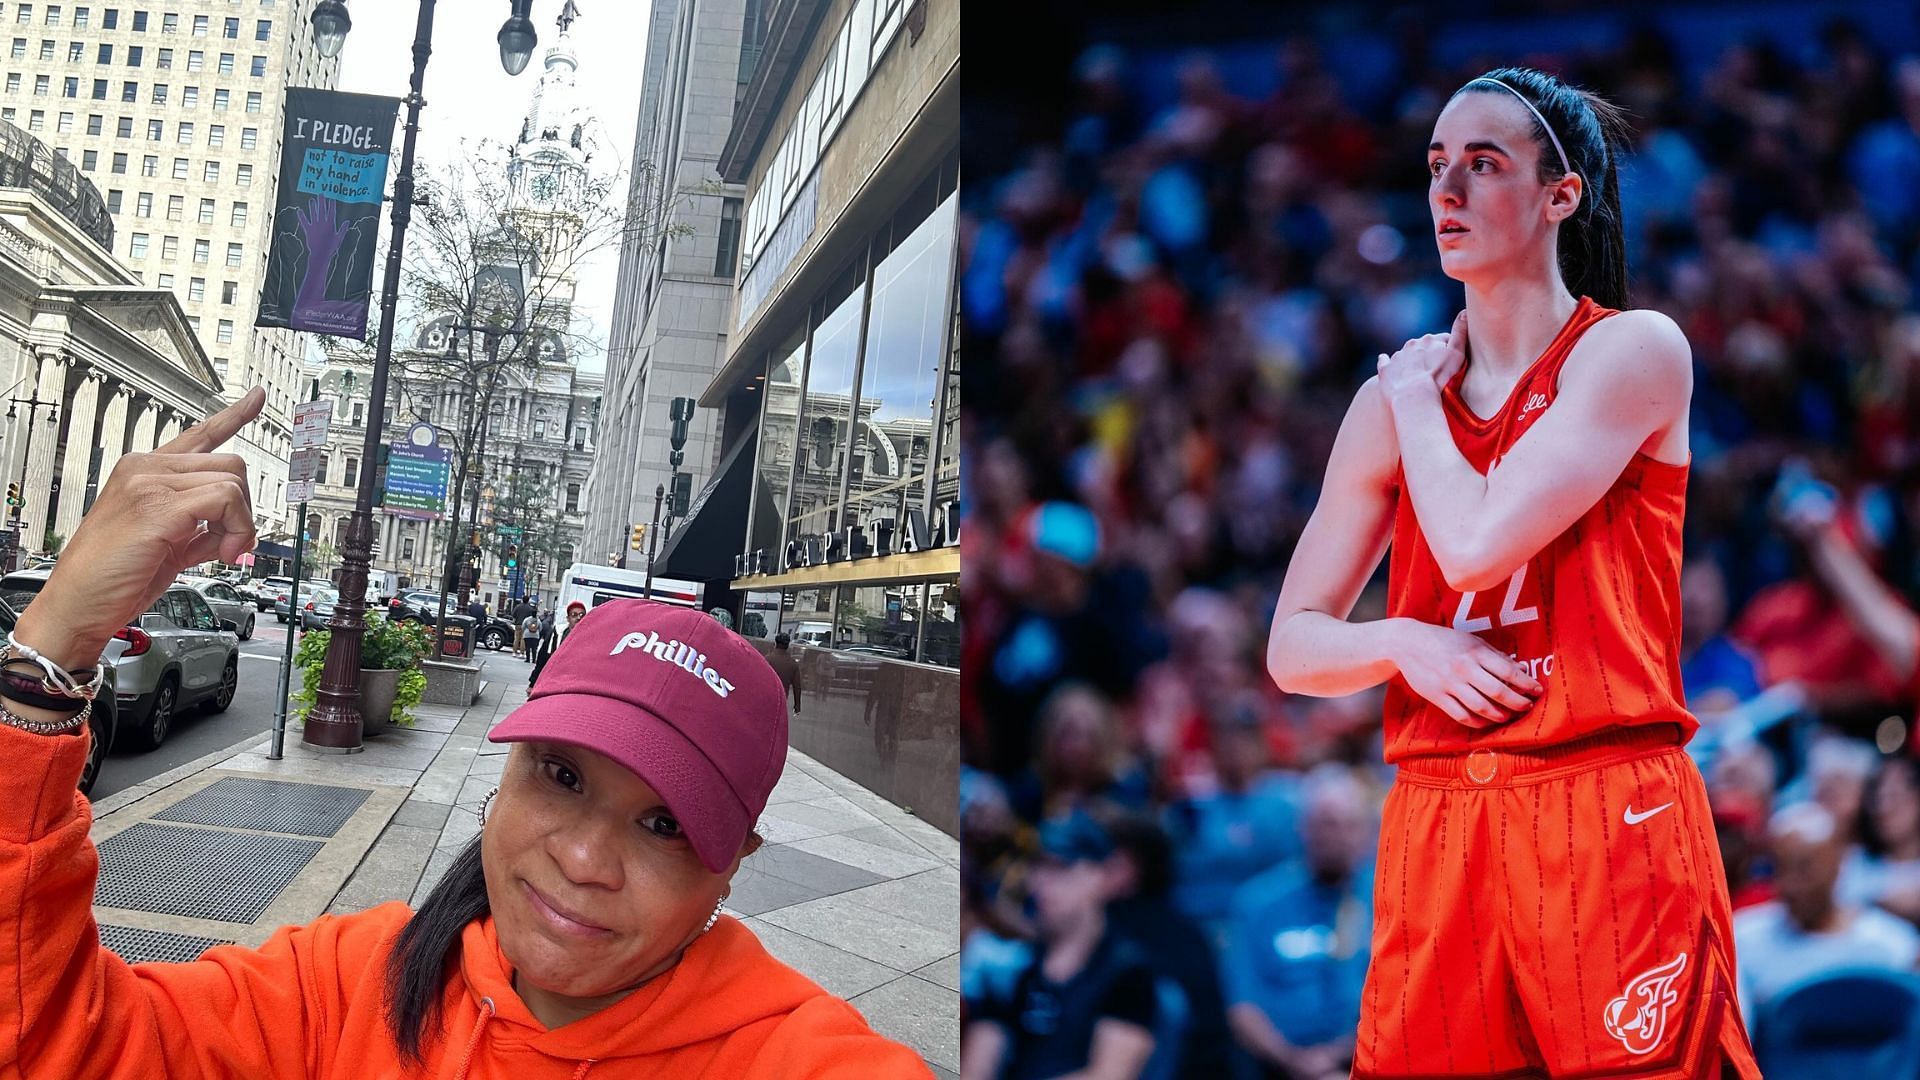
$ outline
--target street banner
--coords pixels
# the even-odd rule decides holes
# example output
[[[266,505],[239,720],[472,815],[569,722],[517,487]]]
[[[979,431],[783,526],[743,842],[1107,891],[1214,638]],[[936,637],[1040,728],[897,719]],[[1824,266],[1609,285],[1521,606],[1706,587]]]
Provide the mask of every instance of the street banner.
[[[439,444],[437,428],[430,424],[415,424],[405,437],[391,446],[386,475],[384,509],[394,516],[420,520],[440,520],[444,515],[449,484],[450,463],[448,449]]]
[[[399,98],[294,87],[286,91],[281,163],[271,243],[256,324],[364,339],[370,300],[379,222]]]

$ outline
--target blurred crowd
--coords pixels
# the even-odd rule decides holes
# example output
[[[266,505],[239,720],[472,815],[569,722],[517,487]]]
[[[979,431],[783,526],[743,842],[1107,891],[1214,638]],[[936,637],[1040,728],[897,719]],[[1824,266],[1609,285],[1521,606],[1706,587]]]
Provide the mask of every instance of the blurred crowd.
[[[1683,603],[1683,675],[1736,906],[1744,1006],[1758,1026],[1806,980],[1851,967],[1911,970],[1920,947],[1920,773],[1911,736],[1920,620],[1902,624],[1920,581],[1920,55],[1833,18],[1800,63],[1766,40],[1679,41],[1650,26],[1624,34],[1616,47],[1436,61],[1418,23],[1393,22],[1379,32],[1387,76],[1348,86],[1311,37],[1280,42],[1263,56],[1277,89],[1263,98],[1233,93],[1219,55],[1090,47],[1074,63],[1066,123],[1004,175],[968,178],[962,303],[969,372],[963,715],[963,990],[972,1076],[1059,1077],[1105,1055],[1122,1076],[1346,1076],[1370,936],[1372,850],[1390,769],[1380,764],[1381,689],[1335,700],[1284,696],[1263,674],[1264,637],[1290,551],[1313,506],[1334,432],[1376,355],[1450,324],[1462,294],[1437,268],[1421,164],[1434,119],[1454,88],[1499,63],[1533,62],[1628,108],[1637,129],[1622,165],[1633,305],[1667,312],[1688,334],[1696,364]],[[1384,568],[1351,617],[1384,614]],[[1150,89],[1151,71],[1173,71],[1165,94]]]

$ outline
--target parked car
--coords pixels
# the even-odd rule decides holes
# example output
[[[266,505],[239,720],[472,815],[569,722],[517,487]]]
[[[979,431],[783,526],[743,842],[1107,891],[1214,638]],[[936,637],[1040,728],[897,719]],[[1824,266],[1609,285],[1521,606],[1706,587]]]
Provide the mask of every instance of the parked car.
[[[250,594],[256,605],[256,610],[263,613],[270,610],[278,596],[292,585],[291,577],[270,576],[252,581],[248,587],[242,589],[243,594]]]
[[[175,583],[195,590],[203,597],[219,618],[231,620],[240,628],[238,634],[240,640],[250,640],[254,633],[256,614],[253,605],[228,582],[212,578],[182,577]]]
[[[165,738],[179,708],[204,703],[212,713],[223,712],[231,703],[237,686],[238,628],[231,620],[220,620],[197,591],[175,584],[159,596],[147,612],[116,633],[102,657],[113,666],[115,715],[126,724],[116,726],[116,740],[123,732],[141,749],[156,749]],[[43,587],[49,574],[45,569],[13,572],[0,579],[0,601],[16,613],[24,610]]]
[[[435,621],[440,601],[440,594],[430,590],[411,590],[391,599],[388,606],[389,619],[394,622],[419,622],[431,629]],[[468,639],[496,649],[512,640],[512,631],[504,620],[492,619],[476,634],[473,629],[473,620],[459,609],[453,597],[448,596],[446,619],[449,626],[463,626],[468,628]]]
[[[202,705],[215,714],[230,707],[237,687],[238,629],[231,619],[220,619],[197,591],[176,584],[160,595],[146,613],[117,632],[106,653],[118,670],[117,705],[131,721],[129,731],[138,747],[155,749],[165,740],[179,709]]]
[[[284,587],[277,592],[273,607],[278,621],[283,624],[290,622],[292,617],[291,612],[296,608],[303,609],[314,593],[320,589],[331,587],[324,583],[303,581],[300,585],[297,600],[290,604],[288,591]]]
[[[89,794],[97,781],[102,763],[114,744],[118,726],[118,711],[116,703],[117,669],[113,663],[106,663],[103,685],[97,696],[89,718],[92,740],[78,787],[81,794]],[[0,600],[0,633],[11,633],[17,621],[16,610]]]
[[[323,587],[315,591],[302,610],[301,625],[304,630],[324,629],[329,626],[340,595],[337,589]]]

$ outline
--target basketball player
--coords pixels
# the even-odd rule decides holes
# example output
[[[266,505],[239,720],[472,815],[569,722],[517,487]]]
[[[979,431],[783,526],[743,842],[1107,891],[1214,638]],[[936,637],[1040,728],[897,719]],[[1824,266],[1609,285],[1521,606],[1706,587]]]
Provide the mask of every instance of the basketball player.
[[[1466,307],[1447,334],[1426,335],[1381,360],[1351,405],[1332,452],[1321,499],[1299,542],[1280,595],[1267,657],[1271,677],[1288,692],[1338,697],[1386,681],[1385,756],[1399,771],[1383,810],[1371,960],[1355,1047],[1355,1077],[1513,1076],[1759,1077],[1735,998],[1730,908],[1702,780],[1681,747],[1698,726],[1684,706],[1679,675],[1681,531],[1688,464],[1689,346],[1673,321],[1652,310],[1628,311],[1616,158],[1624,123],[1613,105],[1534,70],[1505,67],[1461,86],[1437,118],[1428,155],[1429,201],[1443,271],[1465,286]],[[1391,543],[1388,618],[1348,623],[1354,602]]]

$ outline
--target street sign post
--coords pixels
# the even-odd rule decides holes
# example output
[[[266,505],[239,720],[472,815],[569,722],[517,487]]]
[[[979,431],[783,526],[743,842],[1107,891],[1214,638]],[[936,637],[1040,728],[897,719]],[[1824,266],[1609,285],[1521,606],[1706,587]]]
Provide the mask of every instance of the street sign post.
[[[269,756],[270,760],[282,760],[285,729],[289,708],[290,674],[293,664],[295,641],[302,623],[298,606],[299,590],[305,548],[307,503],[312,497],[320,449],[324,445],[332,414],[333,402],[324,398],[295,405],[288,482],[285,498],[290,503],[297,503],[296,542],[288,599],[290,619],[278,684],[278,695]]]
[[[415,424],[407,436],[390,449],[386,476],[384,507],[391,515],[422,520],[439,520],[444,516],[449,482],[450,465],[448,449],[439,444],[437,429],[429,424]]]

